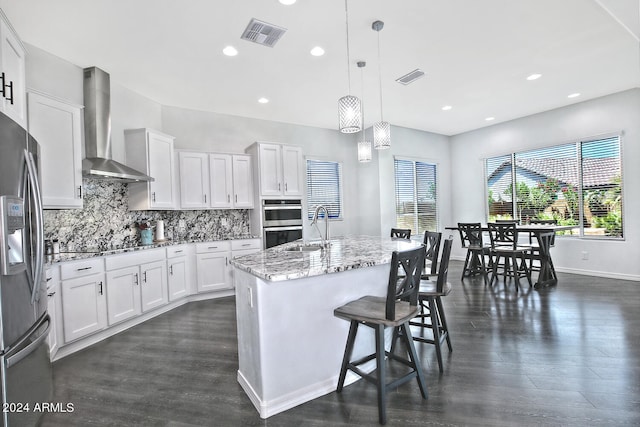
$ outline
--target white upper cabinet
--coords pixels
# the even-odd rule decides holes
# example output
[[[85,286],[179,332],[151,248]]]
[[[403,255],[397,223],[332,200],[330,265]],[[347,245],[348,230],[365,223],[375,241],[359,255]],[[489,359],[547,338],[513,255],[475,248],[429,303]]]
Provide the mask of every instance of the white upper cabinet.
[[[245,155],[205,153],[179,152],[180,163],[181,208],[248,209],[253,208],[253,183],[251,163],[251,156]]]
[[[283,145],[282,150],[283,182],[283,196],[302,196],[303,192],[303,186],[304,164],[302,155],[302,151],[301,147]]]
[[[280,196],[291,196],[302,197],[303,193],[303,183],[304,166],[301,147],[268,143],[257,143],[258,159],[258,163],[257,168],[259,176],[260,195],[263,197]],[[253,151],[250,147],[249,151]]]
[[[232,199],[233,187],[232,156],[225,154],[209,154],[210,189],[210,198],[211,202],[210,206],[213,208],[230,208],[234,205]]]
[[[179,169],[180,191],[180,204],[182,208],[189,209],[205,209],[209,207],[209,161],[207,153],[179,152]]]
[[[0,102],[0,111],[7,115],[26,129],[27,127],[27,122],[25,62],[26,50],[15,32],[2,12],[0,11],[0,92],[2,95]]]
[[[232,155],[233,169],[233,203],[235,208],[242,208],[249,209],[254,207],[253,178],[251,156],[247,155]]]
[[[29,131],[40,145],[40,171],[41,175],[43,204],[44,208],[62,209],[83,207],[82,192],[82,165],[83,121],[82,107],[66,103],[42,94],[32,92],[28,94]]]
[[[154,178],[154,182],[136,182],[128,184],[129,198],[129,209],[134,210],[162,210],[173,209],[177,207],[174,185],[174,153],[173,149],[174,137],[162,133],[154,130],[140,129],[125,130],[125,142],[127,161],[127,165]]]

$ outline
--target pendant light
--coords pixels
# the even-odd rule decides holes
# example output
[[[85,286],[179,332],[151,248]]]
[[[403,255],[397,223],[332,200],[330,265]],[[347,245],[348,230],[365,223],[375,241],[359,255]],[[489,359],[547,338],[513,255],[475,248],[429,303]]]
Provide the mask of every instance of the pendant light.
[[[379,149],[386,149],[390,148],[390,124],[384,121],[383,114],[382,78],[381,71],[380,46],[380,39],[379,35],[384,26],[384,22],[377,20],[372,23],[372,29],[378,33],[378,62],[379,74],[380,96],[380,114],[381,120],[373,125],[374,144],[374,148]]]
[[[360,68],[361,74],[361,80],[362,90],[361,94],[362,102],[362,134],[361,139],[357,146],[358,156],[358,161],[362,163],[370,162],[372,158],[371,142],[366,140],[365,132],[364,109],[364,88],[363,69],[366,65],[366,61],[359,61],[356,65]]]
[[[339,129],[341,133],[355,133],[360,131],[362,126],[361,103],[357,97],[351,95],[350,78],[350,62],[349,39],[349,33],[348,4],[347,6],[348,0],[345,0],[346,29],[347,49],[347,60],[348,84],[349,94],[339,99],[338,103]]]

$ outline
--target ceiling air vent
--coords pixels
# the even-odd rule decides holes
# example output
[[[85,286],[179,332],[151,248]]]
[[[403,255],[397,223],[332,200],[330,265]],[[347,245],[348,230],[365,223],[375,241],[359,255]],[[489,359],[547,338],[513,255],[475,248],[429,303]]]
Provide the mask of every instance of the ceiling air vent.
[[[418,69],[416,69],[396,79],[396,82],[398,82],[404,85],[407,85],[420,78],[424,76],[425,74],[422,70]]]
[[[273,47],[281,37],[287,30],[287,29],[252,18],[240,38],[269,47]]]

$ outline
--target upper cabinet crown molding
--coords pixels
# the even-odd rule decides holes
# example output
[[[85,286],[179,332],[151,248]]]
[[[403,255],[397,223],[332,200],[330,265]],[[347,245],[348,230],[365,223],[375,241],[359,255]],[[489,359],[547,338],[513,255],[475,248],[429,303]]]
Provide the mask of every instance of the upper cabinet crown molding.
[[[42,184],[43,207],[52,209],[83,208],[82,189],[82,165],[83,121],[82,106],[65,102],[57,98],[46,95],[40,92],[29,92],[28,99],[29,133],[38,141],[40,147],[40,169]]]
[[[27,130],[26,79],[26,50],[22,42],[1,9],[0,10],[0,93],[2,96],[0,99],[0,111],[7,115]]]
[[[128,184],[129,200],[129,209],[134,210],[165,210],[177,208],[176,198],[174,168],[174,137],[152,129],[141,128],[139,129],[128,129],[124,131],[125,137],[125,146],[127,161],[127,165],[154,178],[153,182],[136,182]]]

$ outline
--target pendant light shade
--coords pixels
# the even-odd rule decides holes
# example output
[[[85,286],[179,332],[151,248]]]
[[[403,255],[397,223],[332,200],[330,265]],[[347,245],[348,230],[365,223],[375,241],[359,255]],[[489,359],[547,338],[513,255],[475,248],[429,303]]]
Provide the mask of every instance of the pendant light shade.
[[[358,142],[358,161],[362,163],[370,162],[372,158],[372,153],[371,142],[367,141],[360,141],[362,142]]]
[[[343,133],[355,133],[361,131],[361,105],[360,100],[356,97],[351,95],[347,95],[339,99],[338,103],[339,123],[339,130]]]
[[[348,0],[345,0],[346,32],[347,71],[348,73],[348,84],[349,94],[339,99],[338,106],[339,130],[343,133],[353,133],[361,131],[362,124],[361,101],[356,97],[351,95],[350,78],[350,62],[349,37]]]
[[[384,22],[377,20],[372,23],[372,29],[378,33],[378,57],[380,101],[380,121],[373,124],[374,146],[375,149],[389,149],[391,144],[390,129],[390,124],[384,121],[383,114],[382,78],[381,71],[380,46],[380,32],[384,26]]]
[[[391,143],[390,132],[390,124],[384,121],[380,121],[375,123],[373,127],[374,141],[374,147],[377,149],[386,149],[390,148]]]

